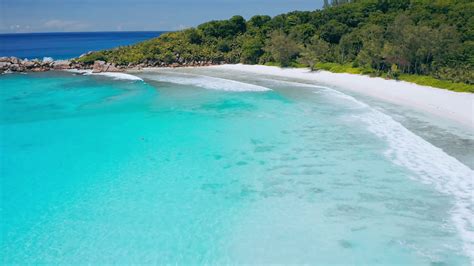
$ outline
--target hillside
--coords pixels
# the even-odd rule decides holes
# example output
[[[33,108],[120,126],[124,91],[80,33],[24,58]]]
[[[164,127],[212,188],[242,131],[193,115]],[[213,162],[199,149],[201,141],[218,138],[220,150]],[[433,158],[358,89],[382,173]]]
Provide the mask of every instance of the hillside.
[[[314,69],[327,69],[332,71],[368,74],[390,78],[409,79],[413,82],[438,83],[445,88],[464,91],[473,91],[474,75],[474,2],[467,0],[357,0],[352,1],[334,1],[322,10],[310,11],[296,11],[272,17],[261,15],[255,16],[247,21],[242,16],[234,16],[228,20],[212,21],[202,24],[197,27],[175,32],[166,33],[159,37],[135,45],[91,53],[76,60],[90,65],[96,60],[102,60],[119,65],[132,66],[141,64],[147,66],[169,66],[229,63],[266,64],[285,66],[308,66]]]

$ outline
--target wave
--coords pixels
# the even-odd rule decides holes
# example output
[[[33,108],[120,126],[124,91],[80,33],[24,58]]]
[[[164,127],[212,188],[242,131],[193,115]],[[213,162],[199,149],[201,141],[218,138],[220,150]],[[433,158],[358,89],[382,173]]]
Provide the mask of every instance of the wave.
[[[384,139],[388,143],[389,148],[384,155],[396,164],[411,170],[415,175],[410,177],[420,182],[431,185],[438,191],[454,198],[455,202],[454,206],[450,213],[451,218],[463,241],[463,247],[466,254],[474,261],[474,219],[474,206],[473,197],[474,185],[473,183],[474,171],[443,151],[409,130],[391,117],[348,95],[333,89],[325,87],[327,91],[338,97],[354,103],[358,108],[362,108],[366,110],[365,114],[354,116],[367,125],[368,130],[380,138]]]
[[[303,87],[314,88],[325,89],[329,89],[328,87],[312,84],[299,82],[284,80],[264,78],[261,78],[259,79],[263,81],[275,83],[277,85],[283,85],[294,86]]]
[[[117,80],[127,80],[140,81],[144,81],[141,78],[133,75],[124,73],[108,72],[104,72],[100,73],[92,73],[88,75],[97,75],[110,77]]]
[[[140,77],[125,73],[113,72],[92,73],[92,70],[81,70],[69,69],[71,70],[66,70],[66,71],[74,73],[78,73],[84,75],[93,75],[110,77],[116,80],[125,80],[140,81],[144,81]]]
[[[161,74],[152,74],[146,75],[146,78],[157,81],[173,83],[185,85],[190,85],[200,87],[207,89],[219,90],[241,92],[248,91],[252,91],[256,92],[261,91],[267,91],[272,90],[266,87],[232,80],[221,78],[199,75],[185,73],[181,73],[177,75],[176,73],[163,75]]]

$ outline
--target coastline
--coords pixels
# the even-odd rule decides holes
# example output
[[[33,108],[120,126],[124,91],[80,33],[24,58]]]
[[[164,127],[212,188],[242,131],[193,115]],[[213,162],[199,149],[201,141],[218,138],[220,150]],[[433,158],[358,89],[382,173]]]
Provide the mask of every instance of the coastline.
[[[140,79],[128,74],[139,73],[144,69],[162,68],[201,67],[235,70],[244,72],[298,79],[353,91],[395,104],[405,106],[449,120],[470,129],[474,129],[474,94],[465,92],[457,92],[434,87],[419,85],[411,82],[390,80],[358,74],[342,73],[335,73],[325,70],[311,71],[307,68],[283,68],[275,66],[213,63],[209,62],[201,62],[185,65],[173,64],[161,66],[153,66],[141,65],[124,67],[102,61],[96,61],[92,64],[78,63],[72,60],[23,60],[13,57],[0,57],[0,72],[6,73],[17,72],[41,72],[53,70],[76,72],[88,75],[99,75],[108,76],[118,79]]]
[[[474,94],[461,92],[456,92],[438,88],[420,85],[413,83],[402,81],[389,80],[357,74],[339,73],[334,73],[327,71],[318,71],[312,72],[308,69],[304,68],[283,68],[272,66],[235,64],[236,65],[226,64],[227,65],[209,66],[213,68],[235,70],[252,73],[300,79],[311,82],[316,82],[327,85],[339,87],[346,90],[350,90],[392,103],[408,107],[435,115],[462,125],[470,129],[474,129]]]

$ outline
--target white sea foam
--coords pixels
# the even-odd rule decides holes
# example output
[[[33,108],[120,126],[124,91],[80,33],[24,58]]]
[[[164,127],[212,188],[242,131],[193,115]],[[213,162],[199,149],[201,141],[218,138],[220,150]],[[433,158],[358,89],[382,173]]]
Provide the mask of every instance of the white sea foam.
[[[105,76],[110,77],[117,80],[127,80],[140,81],[144,81],[141,78],[130,74],[124,73],[110,72],[92,73],[92,70],[85,70],[69,69],[71,70],[66,70],[66,71],[74,73],[77,73],[85,75],[90,75]]]
[[[325,88],[331,93],[336,96],[352,102],[359,107],[368,110],[363,114],[355,117],[364,122],[370,131],[387,142],[389,147],[385,155],[395,163],[412,171],[414,174],[412,178],[426,184],[432,185],[439,192],[449,195],[455,199],[455,204],[452,209],[450,214],[456,228],[462,237],[464,244],[464,251],[474,263],[474,203],[473,198],[474,184],[474,171],[446,153],[412,132],[389,116],[350,96],[329,88]]]
[[[272,90],[266,87],[232,80],[201,75],[182,73],[178,74],[174,73],[170,74],[156,73],[152,73],[154,74],[149,74],[145,77],[152,80],[179,84],[196,86],[208,89],[230,91],[242,92],[247,91],[267,91]]]
[[[9,74],[13,74],[14,72],[8,69],[2,73],[2,75]]]
[[[84,74],[90,72],[91,72],[91,70],[87,70],[73,69],[66,69],[62,71],[64,71],[74,73],[80,74]]]
[[[141,78],[133,75],[124,73],[108,72],[103,72],[101,73],[92,73],[89,75],[97,75],[110,77],[117,80],[127,80],[140,81],[144,81]]]

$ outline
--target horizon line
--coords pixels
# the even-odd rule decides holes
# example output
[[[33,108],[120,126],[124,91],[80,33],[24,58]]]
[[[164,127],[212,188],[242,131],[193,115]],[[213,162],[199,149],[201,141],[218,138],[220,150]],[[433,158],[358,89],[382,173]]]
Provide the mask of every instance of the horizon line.
[[[115,30],[111,30],[109,31],[63,31],[43,32],[0,32],[0,35],[10,35],[19,34],[17,35],[24,34],[51,34],[70,33],[115,33],[124,32],[122,33],[131,32],[167,32],[180,31],[178,30],[131,30],[119,31]]]

